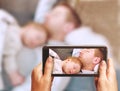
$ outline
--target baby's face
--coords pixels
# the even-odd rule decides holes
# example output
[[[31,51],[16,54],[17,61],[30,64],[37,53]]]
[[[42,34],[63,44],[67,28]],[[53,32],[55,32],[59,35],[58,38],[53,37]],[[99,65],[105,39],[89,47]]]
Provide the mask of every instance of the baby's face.
[[[47,41],[47,36],[46,32],[43,31],[45,30],[41,30],[29,29],[29,30],[25,32],[23,39],[23,43],[28,47],[30,48],[34,48],[42,45]]]
[[[80,72],[81,66],[79,64],[72,61],[70,60],[72,59],[67,59],[63,61],[65,61],[65,62],[63,66],[63,71],[67,74],[76,74]]]

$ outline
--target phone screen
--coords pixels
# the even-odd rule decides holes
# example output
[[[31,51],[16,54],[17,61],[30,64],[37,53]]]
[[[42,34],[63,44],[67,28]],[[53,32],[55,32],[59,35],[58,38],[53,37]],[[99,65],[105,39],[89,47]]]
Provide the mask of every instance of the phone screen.
[[[100,63],[100,62],[104,60],[107,61],[107,47],[103,46],[44,46],[43,49],[43,74],[44,72],[44,68],[46,60],[49,56],[51,56],[54,62],[54,65],[52,75],[55,76],[99,76],[99,72],[98,71]]]

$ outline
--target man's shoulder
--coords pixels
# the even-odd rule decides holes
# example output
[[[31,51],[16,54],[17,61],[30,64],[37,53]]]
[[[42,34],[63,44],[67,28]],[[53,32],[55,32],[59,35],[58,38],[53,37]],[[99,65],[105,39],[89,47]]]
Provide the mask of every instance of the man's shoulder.
[[[53,40],[49,40],[47,44],[49,46],[63,46],[68,45],[63,41],[59,41]]]
[[[68,44],[83,45],[97,45],[95,44],[102,45],[106,45],[108,42],[106,38],[102,35],[94,32],[93,31],[91,28],[87,27],[81,27],[73,31],[66,36],[65,40]]]

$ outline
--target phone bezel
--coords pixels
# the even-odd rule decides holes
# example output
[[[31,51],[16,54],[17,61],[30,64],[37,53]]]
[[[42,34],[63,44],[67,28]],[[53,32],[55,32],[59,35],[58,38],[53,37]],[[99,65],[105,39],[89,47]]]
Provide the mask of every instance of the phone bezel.
[[[50,49],[55,48],[105,48],[106,52],[106,53],[105,57],[106,55],[105,59],[106,57],[105,61],[107,61],[107,58],[108,50],[106,46],[44,46],[42,49],[43,63],[43,75],[44,73],[44,69],[45,63],[49,55],[49,48],[52,48]],[[95,74],[50,74],[53,76],[62,76],[60,77],[69,76],[99,76],[99,72]]]

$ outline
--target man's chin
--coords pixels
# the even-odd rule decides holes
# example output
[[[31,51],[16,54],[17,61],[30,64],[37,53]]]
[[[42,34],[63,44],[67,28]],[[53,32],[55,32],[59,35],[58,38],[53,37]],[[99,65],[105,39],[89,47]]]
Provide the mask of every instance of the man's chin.
[[[30,44],[26,43],[25,46],[29,48],[36,48]]]
[[[43,23],[45,27],[48,25],[48,22],[46,21]]]

